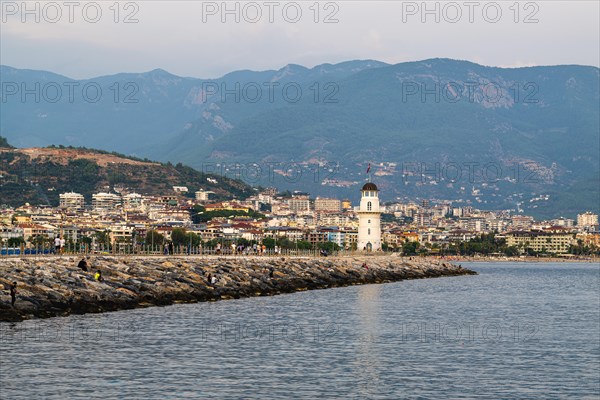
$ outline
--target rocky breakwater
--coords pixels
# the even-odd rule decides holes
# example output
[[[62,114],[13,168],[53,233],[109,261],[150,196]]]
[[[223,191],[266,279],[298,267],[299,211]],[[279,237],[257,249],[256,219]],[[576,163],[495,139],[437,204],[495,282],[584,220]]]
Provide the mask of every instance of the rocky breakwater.
[[[448,263],[389,256],[338,257],[316,258],[290,257],[217,257],[139,256],[127,257],[93,256],[87,259],[88,271],[84,271],[77,266],[81,258],[64,257],[35,258],[6,258],[0,260],[0,321],[17,321],[36,317],[40,318],[73,314],[92,313],[187,302],[208,301],[255,296],[262,296],[351,285],[390,282],[408,279],[414,279],[477,274],[473,271]],[[15,304],[11,306],[10,286],[11,282],[17,282],[17,292]],[[102,274],[103,281],[94,280],[94,273],[99,270]]]

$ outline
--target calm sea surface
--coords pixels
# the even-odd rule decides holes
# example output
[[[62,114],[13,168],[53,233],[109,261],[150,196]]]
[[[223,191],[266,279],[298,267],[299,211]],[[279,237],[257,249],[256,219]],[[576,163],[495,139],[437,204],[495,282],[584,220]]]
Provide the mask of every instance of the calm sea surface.
[[[193,398],[287,398],[400,399],[404,398],[575,399],[599,399],[600,391],[600,268],[593,264],[462,263],[481,275],[421,280],[314,291],[279,296],[193,304],[23,322],[19,324],[0,324],[0,395],[1,399],[129,398],[134,399]]]

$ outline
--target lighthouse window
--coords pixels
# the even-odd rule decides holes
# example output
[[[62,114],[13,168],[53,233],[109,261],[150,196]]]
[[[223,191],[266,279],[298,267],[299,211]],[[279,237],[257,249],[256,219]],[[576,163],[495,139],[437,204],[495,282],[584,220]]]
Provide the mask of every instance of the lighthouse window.
[[[369,202],[367,204],[367,211],[371,211],[372,209],[372,204],[373,203]]]
[[[368,224],[372,223],[371,222],[370,218],[368,221]]]
[[[368,235],[372,234],[371,233],[371,229],[369,227],[368,229]]]

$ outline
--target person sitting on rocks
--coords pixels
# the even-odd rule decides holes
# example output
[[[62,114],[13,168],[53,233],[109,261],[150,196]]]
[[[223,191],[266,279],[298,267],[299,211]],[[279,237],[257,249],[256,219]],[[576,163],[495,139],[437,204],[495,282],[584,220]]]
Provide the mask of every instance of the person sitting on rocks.
[[[365,262],[364,264],[363,262],[362,267],[368,270],[369,269],[367,264]]]
[[[79,268],[82,270],[87,272],[88,270],[87,266],[87,262],[86,262],[85,258],[82,258],[79,262],[77,266]]]
[[[97,281],[102,282],[104,279],[103,278],[100,270],[97,270],[94,276],[94,279]]]
[[[17,289],[17,283],[15,280],[10,286],[11,305],[13,308],[16,301]]]

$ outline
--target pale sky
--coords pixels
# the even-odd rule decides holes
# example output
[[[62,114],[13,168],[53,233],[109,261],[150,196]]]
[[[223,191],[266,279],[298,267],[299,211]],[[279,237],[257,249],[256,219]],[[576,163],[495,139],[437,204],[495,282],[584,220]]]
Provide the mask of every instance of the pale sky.
[[[358,59],[373,59],[393,63],[440,57],[468,60],[482,64],[507,67],[539,65],[576,64],[600,66],[600,1],[433,1],[425,3],[430,14],[425,13],[423,2],[397,1],[239,1],[122,1],[115,7],[115,1],[78,1],[73,7],[62,1],[27,2],[28,13],[23,13],[23,1],[0,0],[0,63],[19,68],[48,70],[74,78],[86,78],[123,72],[141,72],[161,68],[177,75],[204,78],[215,78],[234,70],[245,69],[259,70],[278,69],[290,63],[308,66]],[[133,23],[123,23],[128,15]],[[228,15],[222,4],[232,11]]]

